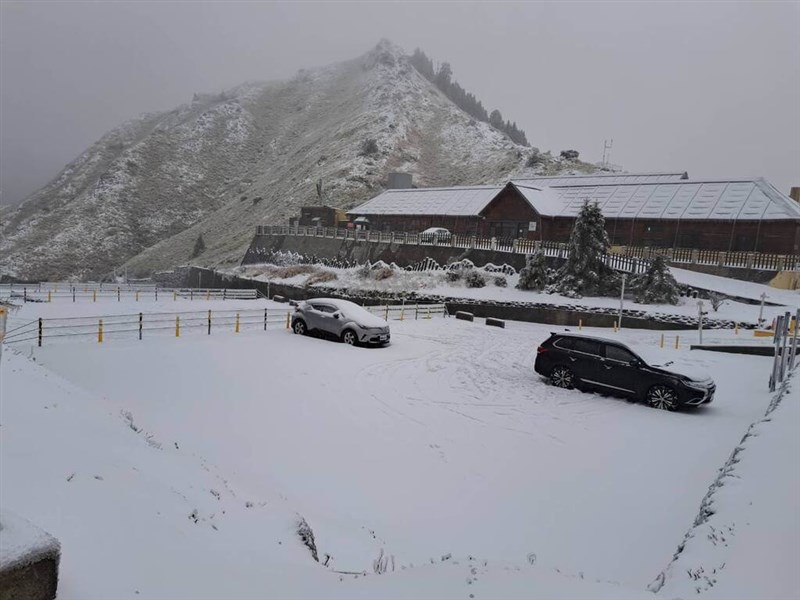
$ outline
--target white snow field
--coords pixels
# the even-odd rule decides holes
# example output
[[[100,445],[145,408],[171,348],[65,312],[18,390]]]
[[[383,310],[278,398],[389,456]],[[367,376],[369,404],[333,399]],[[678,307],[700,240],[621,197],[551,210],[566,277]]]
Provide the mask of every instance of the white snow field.
[[[532,371],[537,346],[555,326],[508,322],[505,330],[441,317],[392,322],[392,344],[385,348],[360,348],[291,334],[283,328],[211,335],[155,335],[142,341],[107,337],[103,345],[86,337],[35,347],[19,344],[5,350],[0,378],[0,503],[54,535],[62,545],[59,598],[471,598],[639,598],[653,596],[645,587],[665,568],[695,517],[704,494],[750,424],[763,416],[772,396],[766,391],[770,358],[667,349],[663,353],[705,368],[719,384],[715,402],[696,411],[668,413],[616,398],[551,388]],[[68,302],[27,305],[12,317],[16,323],[42,316],[134,314],[145,305],[127,301],[78,306]],[[659,331],[583,329],[587,331],[657,348]],[[321,564],[316,563],[295,532],[301,516],[313,530]],[[168,302],[151,311],[206,309],[215,303]],[[224,308],[282,307],[265,301],[227,301]],[[797,466],[797,455],[775,453],[787,470]],[[758,538],[760,544],[783,533],[773,529]],[[747,562],[741,560],[737,577],[748,580]],[[678,332],[686,341],[697,332]]]

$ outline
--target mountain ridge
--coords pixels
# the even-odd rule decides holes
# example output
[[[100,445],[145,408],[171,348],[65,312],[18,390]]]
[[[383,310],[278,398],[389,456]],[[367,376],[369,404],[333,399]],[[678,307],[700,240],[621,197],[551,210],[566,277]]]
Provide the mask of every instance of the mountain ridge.
[[[15,210],[0,216],[0,274],[25,279],[98,279],[124,268],[140,277],[187,261],[208,266],[236,263],[244,253],[256,224],[282,222],[297,214],[301,205],[319,203],[315,185],[321,179],[329,202],[347,209],[382,191],[389,171],[409,171],[419,186],[491,183],[513,176],[596,170],[595,166],[540,154],[533,167],[525,167],[533,150],[515,143],[490,125],[471,118],[411,66],[408,54],[384,39],[361,57],[319,68],[301,70],[290,80],[245,83],[219,94],[195,94],[193,101],[166,112],[144,114],[108,132]],[[203,235],[205,252],[190,260],[196,240]],[[364,148],[373,139],[370,152]]]

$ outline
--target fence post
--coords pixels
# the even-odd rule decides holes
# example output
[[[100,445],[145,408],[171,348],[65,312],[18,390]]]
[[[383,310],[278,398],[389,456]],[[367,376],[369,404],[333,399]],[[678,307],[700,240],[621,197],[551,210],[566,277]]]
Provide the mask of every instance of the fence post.
[[[235,333],[239,333],[240,331],[240,313],[238,312],[236,313],[235,328]]]
[[[662,332],[660,339],[660,348],[664,348],[665,335]]]
[[[676,335],[675,342],[675,349],[679,349],[679,335]]]
[[[211,333],[212,316],[212,312],[210,308],[208,311],[207,324],[207,334],[210,335]]]
[[[52,292],[50,291],[48,291],[48,303],[50,303],[52,299]]]
[[[389,308],[388,303],[385,307],[385,320],[388,321]]]
[[[176,337],[180,337],[180,317],[178,316],[176,316],[176,324],[175,335]]]
[[[75,293],[75,288],[73,285],[72,292],[72,296],[73,302],[74,304],[76,296]]]
[[[177,291],[174,290],[173,293],[173,301],[176,301],[177,299]]]
[[[93,302],[96,302],[97,291],[95,290],[93,290]]]
[[[121,301],[121,295],[120,288],[118,285],[117,292],[118,298],[118,302]]]
[[[98,343],[102,343],[103,341],[103,320],[99,318],[98,327]]]
[[[24,303],[27,302],[27,289],[25,286],[23,289],[23,301]]]
[[[417,303],[415,306],[415,320],[418,320],[419,306]]]
[[[287,311],[286,320],[286,329],[290,329],[290,312]]]
[[[135,293],[135,301],[138,302],[139,300],[139,293],[138,289]]]
[[[223,300],[227,299],[226,298],[226,288],[223,288]]]
[[[268,330],[267,329],[267,319],[268,315],[267,310],[269,310],[265,308],[264,311],[264,331]]]
[[[190,290],[190,301],[193,301],[193,290],[194,289]]]
[[[158,288],[156,287],[154,288],[155,294],[155,301],[158,301]]]
[[[139,316],[139,325],[138,332],[139,340],[142,340],[143,320],[143,315],[140,311]]]
[[[39,317],[38,322],[38,346],[40,347],[42,346],[43,332],[43,319]]]

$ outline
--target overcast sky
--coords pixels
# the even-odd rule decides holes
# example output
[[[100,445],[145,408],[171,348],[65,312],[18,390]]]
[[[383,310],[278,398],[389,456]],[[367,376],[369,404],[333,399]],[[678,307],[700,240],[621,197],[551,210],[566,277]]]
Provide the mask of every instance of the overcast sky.
[[[545,150],[578,149],[585,160],[600,161],[604,139],[614,138],[611,160],[631,171],[688,170],[691,177],[764,176],[785,193],[800,180],[800,3],[646,2],[497,3],[225,2],[2,2],[0,15],[0,201],[10,204],[37,189],[110,128],[143,112],[168,109],[190,100],[193,93],[219,90],[245,81],[287,78],[298,70],[356,57],[386,37],[410,52],[418,46],[436,61],[450,61],[457,80],[490,108],[496,108],[524,129],[531,144]]]

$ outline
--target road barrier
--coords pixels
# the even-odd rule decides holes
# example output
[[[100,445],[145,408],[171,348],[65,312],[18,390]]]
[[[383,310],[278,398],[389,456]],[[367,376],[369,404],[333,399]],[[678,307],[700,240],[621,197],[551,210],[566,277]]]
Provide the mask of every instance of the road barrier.
[[[30,343],[41,347],[47,342],[96,338],[99,344],[111,340],[136,339],[141,340],[155,335],[173,332],[177,339],[186,333],[238,333],[245,330],[261,330],[290,329],[293,308],[266,308],[241,310],[212,310],[181,312],[140,313],[117,315],[103,315],[84,317],[40,318],[17,326],[7,331],[4,342],[8,344],[19,344]],[[409,320],[413,310],[414,319],[430,319],[434,316],[448,316],[445,304],[425,305],[400,305],[366,306],[366,310],[387,320]]]
[[[133,298],[136,302],[148,300],[158,300],[161,293],[162,300],[171,297],[173,301],[182,300],[254,300],[263,296],[255,289],[201,288],[160,288],[153,286],[145,288],[133,288],[122,286],[100,288],[86,284],[66,285],[59,287],[52,284],[33,284],[29,285],[11,284],[1,284],[0,289],[0,296],[4,295],[14,299],[20,299],[24,302],[83,301],[113,300],[120,302],[124,299]]]

